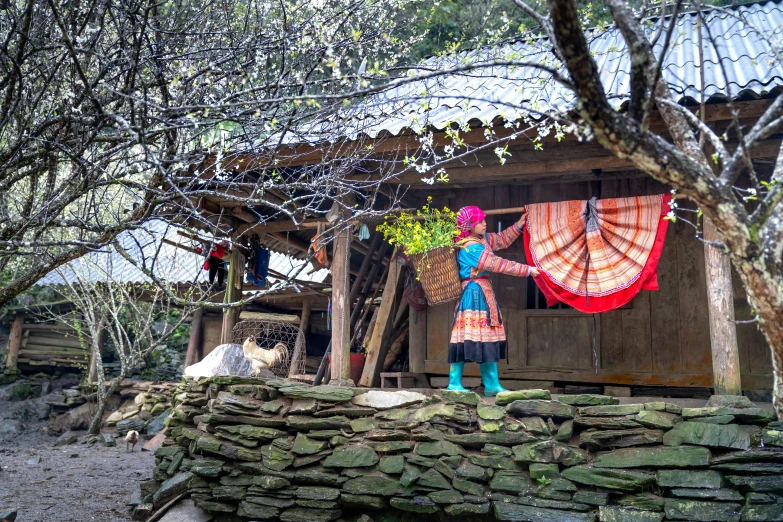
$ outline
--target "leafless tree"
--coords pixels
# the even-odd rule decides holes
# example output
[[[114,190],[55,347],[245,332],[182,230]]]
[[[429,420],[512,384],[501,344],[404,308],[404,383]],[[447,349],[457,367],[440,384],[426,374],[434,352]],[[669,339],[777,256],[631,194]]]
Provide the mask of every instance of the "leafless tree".
[[[345,179],[359,155],[308,167],[286,168],[276,155],[281,146],[294,138],[293,130],[326,122],[347,96],[398,63],[400,43],[391,38],[397,23],[405,23],[397,8],[406,0],[303,1],[299,0],[114,1],[14,0],[0,6],[0,269],[0,306],[24,291],[51,270],[111,242],[121,231],[140,227],[153,213],[219,234],[235,231],[239,225],[232,215],[211,214],[202,204],[205,197],[217,195],[251,209],[261,223],[284,216],[297,221],[327,212],[331,202],[356,193],[359,209],[371,203],[376,184],[360,184]],[[224,166],[228,149],[235,167],[253,157],[253,173]]]
[[[186,320],[190,309],[176,309],[169,295],[178,291],[172,283],[168,289],[149,282],[136,283],[118,281],[113,257],[107,252],[94,252],[55,270],[62,283],[57,286],[59,294],[76,305],[79,313],[56,317],[61,321],[79,328],[88,333],[89,345],[90,360],[95,367],[97,407],[89,428],[90,433],[97,434],[101,427],[107,398],[111,396],[119,384],[150,355],[155,348],[165,345],[167,341]],[[114,347],[120,366],[119,373],[109,382],[103,364],[103,337]],[[203,291],[197,286],[192,286],[184,292],[190,294]],[[198,300],[200,296],[187,295],[186,299]]]

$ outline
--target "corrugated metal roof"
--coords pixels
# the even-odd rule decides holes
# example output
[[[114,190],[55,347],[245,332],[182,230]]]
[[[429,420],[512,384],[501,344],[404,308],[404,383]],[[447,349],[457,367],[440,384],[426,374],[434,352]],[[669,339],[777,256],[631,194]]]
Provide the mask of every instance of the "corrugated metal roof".
[[[453,123],[486,122],[499,118],[514,122],[524,113],[564,112],[573,106],[574,97],[567,88],[554,82],[550,74],[529,66],[494,66],[410,83],[370,97],[338,114],[332,122],[313,127],[292,139],[310,142],[333,141],[339,138],[355,139],[363,134],[373,138],[383,133],[396,135],[406,129],[429,126],[440,130]],[[773,46],[783,47],[783,7],[772,1],[706,12],[706,27],[702,29],[704,56],[704,93],[706,98],[719,97],[763,96],[783,85],[783,66],[775,55]],[[663,76],[680,99],[700,100],[702,87],[697,14],[689,13],[678,17],[672,37],[672,45],[664,60]],[[601,79],[614,107],[619,107],[627,101],[629,93],[629,60],[622,35],[615,27],[606,30],[588,32],[590,47],[601,71]],[[423,72],[446,69],[463,64],[512,59],[531,63],[555,65],[554,56],[547,50],[548,40],[518,42],[496,48],[473,50],[446,57],[430,58],[419,65]],[[644,26],[650,36],[658,30],[662,19],[654,19]],[[664,40],[661,36],[655,47],[656,55],[660,56]],[[721,62],[726,70],[725,78],[721,68]],[[672,18],[665,19],[666,29]]]
[[[149,221],[141,228],[121,233],[117,239],[122,246],[138,263],[143,264],[159,278],[170,283],[183,283],[204,282],[207,277],[207,272],[203,270],[204,257],[163,242],[164,238],[175,243],[180,243],[182,238],[177,232],[179,228],[160,220],[154,219]],[[127,283],[145,283],[151,281],[142,271],[123,257],[110,245],[104,249],[93,252],[70,262],[59,269],[51,272],[37,282],[36,286],[54,286],[77,282],[81,276],[87,276],[94,281],[108,281]],[[295,274],[305,262],[271,250],[269,268],[286,275]],[[295,276],[299,281],[322,283],[330,273],[327,269],[310,272],[314,269],[310,263],[306,263],[306,267]]]

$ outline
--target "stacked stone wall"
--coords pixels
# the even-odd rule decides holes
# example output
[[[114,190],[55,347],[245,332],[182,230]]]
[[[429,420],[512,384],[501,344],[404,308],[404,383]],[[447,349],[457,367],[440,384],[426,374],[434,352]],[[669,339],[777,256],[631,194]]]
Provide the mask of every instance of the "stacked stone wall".
[[[613,397],[590,395],[562,396],[553,401],[546,390],[527,390],[502,393],[492,402],[473,393],[437,391],[430,397],[414,392],[362,391],[328,386],[312,387],[287,381],[220,377],[183,381],[176,393],[165,445],[156,451],[155,477],[141,486],[146,502],[137,508],[137,517],[142,518],[178,496],[189,495],[199,507],[214,514],[217,520],[277,520],[293,522],[428,520],[591,521],[610,522],[680,520],[717,521],[783,521],[783,428],[770,411],[756,407],[743,397],[713,397],[705,408],[683,408],[667,402],[619,405]]]

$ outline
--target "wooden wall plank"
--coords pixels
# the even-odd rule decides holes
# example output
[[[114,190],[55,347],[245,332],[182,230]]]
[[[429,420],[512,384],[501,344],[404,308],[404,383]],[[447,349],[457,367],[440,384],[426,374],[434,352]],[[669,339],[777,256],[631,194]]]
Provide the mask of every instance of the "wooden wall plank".
[[[579,331],[578,338],[586,340],[579,346],[577,368],[585,370],[596,371],[596,358],[600,359],[600,353],[601,349],[600,342],[600,324],[596,316],[591,314],[581,317],[578,325]]]
[[[623,357],[621,367],[628,370],[632,369],[638,371],[649,371],[652,367],[652,358],[650,312],[650,299],[649,292],[641,292],[632,300],[630,309],[621,309],[623,346]],[[647,194],[647,182],[646,178],[620,180],[618,187],[618,197],[629,197]]]
[[[652,371],[669,372],[677,372],[681,370],[681,349],[679,321],[679,278],[675,232],[673,224],[669,224],[667,232],[666,241],[658,266],[658,278],[659,290],[650,292],[652,356]]]
[[[450,335],[453,303],[447,303],[427,308],[427,315],[426,323],[427,333],[427,352],[426,359],[429,360],[447,361],[448,351],[448,347]]]
[[[525,348],[525,314],[523,309],[515,308],[510,308],[502,311],[507,339],[507,354],[506,359],[510,367],[517,368],[521,367],[525,362],[524,352]]]
[[[712,373],[709,325],[703,245],[695,236],[695,232],[692,227],[680,222],[674,224],[677,251],[679,300],[679,325],[682,350],[682,358],[681,367],[683,372],[691,372]],[[686,201],[679,206],[689,205]]]
[[[589,338],[583,338],[579,324],[583,318],[579,316],[562,316],[551,318],[552,324],[552,336],[551,349],[556,351],[556,355],[552,359],[552,364],[557,367],[564,368],[575,369],[579,367],[579,352],[585,345],[589,343]]]
[[[601,336],[600,337],[601,361],[600,368],[606,370],[614,370],[623,368],[623,352],[622,323],[623,319],[621,310],[615,310],[599,315]],[[616,179],[601,180],[599,198],[613,198],[619,196],[619,189],[620,181]]]
[[[552,344],[553,334],[553,318],[545,316],[528,316],[526,328],[527,336],[526,342],[527,346],[526,358],[528,367],[537,368],[553,368],[553,352],[556,347]]]
[[[222,316],[212,315],[204,315],[202,321],[203,321],[202,344],[202,360],[218,346],[221,342]]]
[[[423,373],[424,371],[427,354],[427,311],[417,311],[409,307],[409,371],[413,373]]]
[[[622,319],[623,357],[622,368],[629,370],[642,371],[648,371],[652,369],[650,309],[650,292],[641,292],[632,300],[630,309],[621,309]]]
[[[601,361],[600,368],[604,370],[617,370],[623,368],[623,319],[622,310],[615,310],[600,314],[600,326],[601,334],[600,338],[601,356]]]

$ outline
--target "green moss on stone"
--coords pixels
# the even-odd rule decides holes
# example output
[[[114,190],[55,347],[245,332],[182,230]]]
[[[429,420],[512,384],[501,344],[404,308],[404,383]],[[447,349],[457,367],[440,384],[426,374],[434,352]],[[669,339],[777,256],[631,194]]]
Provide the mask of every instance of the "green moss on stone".
[[[628,448],[620,449],[598,456],[592,465],[597,468],[637,468],[641,467],[670,468],[704,467],[709,465],[711,452],[706,448],[693,446],[669,447],[660,447],[636,448]]]
[[[495,403],[499,406],[505,406],[517,400],[551,400],[551,395],[548,390],[538,389],[531,389],[527,390],[515,390],[502,392],[496,395]]]

